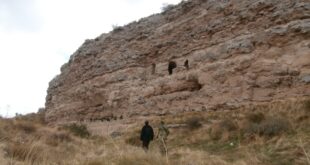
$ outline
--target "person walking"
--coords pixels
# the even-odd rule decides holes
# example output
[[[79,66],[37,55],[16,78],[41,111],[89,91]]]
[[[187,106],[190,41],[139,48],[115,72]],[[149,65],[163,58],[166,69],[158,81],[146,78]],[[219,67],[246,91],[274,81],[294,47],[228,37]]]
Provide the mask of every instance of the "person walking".
[[[147,151],[149,147],[150,141],[152,141],[154,136],[154,132],[152,127],[150,126],[148,121],[145,121],[145,125],[143,127],[141,131],[140,140],[142,141],[142,145],[144,150]]]
[[[162,121],[161,120],[158,130],[157,138],[159,138],[160,142],[160,147],[161,153],[166,155],[167,157],[168,152],[166,143],[168,135],[169,135],[169,131],[167,127],[166,127],[164,122]]]

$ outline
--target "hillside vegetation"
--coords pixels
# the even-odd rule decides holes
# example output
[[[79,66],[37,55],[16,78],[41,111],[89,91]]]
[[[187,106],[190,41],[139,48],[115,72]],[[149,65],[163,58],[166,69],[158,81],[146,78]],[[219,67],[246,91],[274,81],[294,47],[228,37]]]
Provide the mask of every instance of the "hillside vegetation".
[[[160,120],[164,120],[170,128],[170,134],[168,138],[168,153],[167,157],[160,152],[158,139],[151,143],[150,151],[145,153],[141,146],[139,139],[139,132],[143,122],[129,122],[128,130],[120,130],[119,134],[98,136],[99,132],[87,132],[91,125],[87,123],[79,123],[62,126],[47,126],[44,122],[43,114],[35,114],[17,117],[13,119],[0,119],[0,163],[7,165],[52,165],[56,164],[65,165],[141,165],[173,165],[177,164],[184,165],[224,165],[228,164],[241,165],[249,164],[254,165],[303,165],[310,164],[309,158],[310,150],[310,99],[295,100],[257,105],[249,105],[240,109],[232,111],[191,112],[174,116],[154,117],[148,119],[155,130]]]

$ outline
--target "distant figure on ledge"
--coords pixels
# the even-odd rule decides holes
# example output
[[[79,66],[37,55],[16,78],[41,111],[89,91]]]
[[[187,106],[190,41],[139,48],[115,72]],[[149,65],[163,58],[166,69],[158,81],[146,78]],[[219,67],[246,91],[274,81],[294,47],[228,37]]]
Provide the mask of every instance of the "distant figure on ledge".
[[[143,142],[143,147],[145,151],[147,151],[149,146],[150,141],[152,141],[154,136],[153,128],[149,125],[148,121],[145,121],[145,124],[142,129],[141,132],[140,140]]]

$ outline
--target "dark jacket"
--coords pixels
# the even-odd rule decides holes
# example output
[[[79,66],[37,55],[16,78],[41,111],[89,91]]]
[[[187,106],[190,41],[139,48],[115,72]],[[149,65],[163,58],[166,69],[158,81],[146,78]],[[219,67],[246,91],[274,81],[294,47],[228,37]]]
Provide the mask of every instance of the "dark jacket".
[[[144,125],[144,126],[141,131],[140,140],[143,141],[149,141],[153,140],[154,134],[152,127],[148,125]]]

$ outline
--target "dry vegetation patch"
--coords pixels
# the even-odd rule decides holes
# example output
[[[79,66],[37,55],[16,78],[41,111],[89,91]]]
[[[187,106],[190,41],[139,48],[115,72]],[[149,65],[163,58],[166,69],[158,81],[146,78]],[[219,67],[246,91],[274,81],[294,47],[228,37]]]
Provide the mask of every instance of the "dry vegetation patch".
[[[34,162],[43,161],[41,160],[42,156],[42,152],[44,151],[43,146],[37,145],[34,143],[23,143],[25,144],[17,143],[12,143],[12,142],[8,144],[7,145],[4,149],[6,156],[19,161],[28,162]]]
[[[61,128],[60,127],[60,131],[62,129],[66,130],[70,132],[74,135],[82,138],[87,138],[91,135],[90,134],[88,130],[86,125],[84,124],[83,124],[71,123],[73,124],[65,125]]]
[[[26,164],[51,165],[55,164],[64,165],[68,164],[77,165],[104,165],[108,164],[123,165],[131,164],[140,165],[170,165],[175,164],[186,165],[190,164],[195,165],[226,165],[230,164],[239,165],[249,164],[258,165],[300,165],[309,164],[310,140],[309,120],[305,118],[301,121],[299,116],[305,116],[309,115],[308,104],[309,100],[294,100],[296,101],[276,102],[253,106],[232,111],[227,111],[192,113],[187,113],[150,119],[156,135],[158,123],[162,120],[169,125],[181,125],[185,123],[186,127],[169,127],[170,131],[167,142],[168,152],[168,156],[162,155],[159,148],[160,142],[156,139],[151,142],[150,149],[147,153],[141,148],[141,142],[139,137],[141,128],[135,123],[125,132],[115,138],[108,136],[103,137],[90,135],[86,126],[78,124],[70,125],[58,129],[49,127],[42,122],[31,122],[28,117],[23,119],[20,115],[18,119],[0,119],[0,160],[3,162],[13,162],[13,164]]]
[[[189,129],[191,130],[195,130],[200,128],[201,126],[202,128],[201,118],[196,117],[192,117],[192,118],[187,119],[186,123]]]
[[[67,143],[72,141],[73,140],[71,136],[71,135],[66,132],[55,132],[51,133],[47,138],[46,136],[45,143],[51,146],[54,146],[55,147],[62,143]]]

